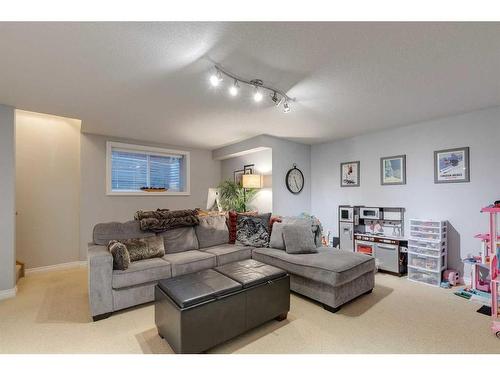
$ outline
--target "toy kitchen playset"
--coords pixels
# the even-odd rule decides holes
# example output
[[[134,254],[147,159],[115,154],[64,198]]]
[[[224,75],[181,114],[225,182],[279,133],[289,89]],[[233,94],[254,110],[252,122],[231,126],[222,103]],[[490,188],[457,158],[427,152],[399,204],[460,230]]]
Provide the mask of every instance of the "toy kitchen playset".
[[[370,255],[376,258],[379,270],[401,276],[407,273],[407,251],[408,241],[404,236],[404,208],[373,207],[355,206],[339,206],[339,231],[340,249],[348,251],[354,251]]]

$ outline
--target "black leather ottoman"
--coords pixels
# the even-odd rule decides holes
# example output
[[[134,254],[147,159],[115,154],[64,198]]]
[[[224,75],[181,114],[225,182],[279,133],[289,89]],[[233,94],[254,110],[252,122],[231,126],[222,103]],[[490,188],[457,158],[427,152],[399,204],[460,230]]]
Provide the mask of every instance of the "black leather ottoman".
[[[215,268],[160,281],[155,288],[155,322],[160,336],[166,339],[176,353],[199,353],[230,339],[271,319],[285,320],[290,306],[289,275],[281,269],[252,260],[245,260]]]

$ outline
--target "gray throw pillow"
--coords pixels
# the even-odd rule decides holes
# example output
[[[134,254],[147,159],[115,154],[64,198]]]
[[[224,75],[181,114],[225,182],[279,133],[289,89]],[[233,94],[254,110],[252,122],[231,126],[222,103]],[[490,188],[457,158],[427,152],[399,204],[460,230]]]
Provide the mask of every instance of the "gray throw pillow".
[[[129,253],[130,259],[131,262],[140,260],[153,258],[158,257],[163,257],[165,254],[164,242],[162,237],[156,236],[157,237],[142,238],[123,240],[118,241],[125,245]]]
[[[288,224],[283,227],[283,237],[287,253],[296,254],[317,253],[316,244],[315,246],[313,235],[310,226],[300,225],[294,225]]]
[[[236,244],[255,247],[269,247],[269,225],[271,213],[256,215],[238,215],[237,219]]]
[[[285,246],[283,238],[283,229],[285,225],[284,223],[280,222],[275,222],[272,227],[272,228],[269,245],[270,248],[285,250]]]
[[[118,241],[113,240],[108,243],[108,250],[111,254],[113,258],[113,269],[118,270],[125,270],[129,267],[130,263],[130,257],[126,246],[122,243]]]

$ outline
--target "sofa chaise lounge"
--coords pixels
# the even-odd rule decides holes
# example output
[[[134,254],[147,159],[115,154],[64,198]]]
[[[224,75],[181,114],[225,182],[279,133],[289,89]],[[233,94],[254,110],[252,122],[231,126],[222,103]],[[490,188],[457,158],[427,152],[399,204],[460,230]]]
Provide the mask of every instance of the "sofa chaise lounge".
[[[289,255],[283,250],[268,248],[255,249],[251,247],[229,244],[227,228],[210,230],[206,228],[190,227],[172,229],[159,234],[141,231],[138,220],[123,223],[114,222],[97,224],[94,228],[93,240],[88,249],[88,268],[89,300],[91,315],[95,321],[109,316],[115,311],[153,301],[155,287],[160,280],[216,267],[237,261],[253,258],[260,261],[286,270],[291,276],[291,290],[323,303],[325,308],[334,312],[343,304],[374,289],[375,260],[370,256],[328,248],[320,248],[316,254]],[[125,271],[113,270],[113,259],[107,248],[109,241],[156,236],[163,236],[166,253],[162,258],[147,259],[134,262]]]

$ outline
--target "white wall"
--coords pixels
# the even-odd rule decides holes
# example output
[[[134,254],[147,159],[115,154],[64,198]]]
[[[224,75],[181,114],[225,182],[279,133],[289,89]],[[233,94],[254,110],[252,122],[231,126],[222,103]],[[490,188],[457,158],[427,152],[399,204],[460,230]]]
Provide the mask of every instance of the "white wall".
[[[80,133],[81,121],[74,119],[16,110],[16,210],[18,214],[16,218],[16,237],[17,259],[25,263],[26,268],[32,268],[77,261],[79,260],[80,149]]]
[[[272,149],[264,149],[262,150],[239,156],[223,160],[221,164],[222,172],[222,180],[229,180],[233,181],[234,178],[233,171],[243,169],[244,165],[254,164],[254,173],[259,174],[263,176],[263,188],[259,190],[256,196],[249,205],[248,209],[253,209],[263,213],[272,212],[273,207],[272,204]]]
[[[221,160],[237,156],[245,151],[259,149],[263,147],[272,149],[272,161],[273,181],[272,196],[273,214],[287,216],[298,215],[303,212],[311,212],[311,146],[289,141],[268,135],[261,135],[227,146],[214,150],[212,155],[216,159]],[[305,180],[304,188],[300,194],[294,195],[287,190],[285,183],[285,179],[287,171],[292,168],[294,163],[302,170]]]
[[[469,253],[478,253],[480,243],[472,237],[475,233],[488,231],[487,215],[480,213],[480,208],[500,199],[500,107],[488,109],[399,128],[391,129],[325,144],[313,145],[311,155],[311,177],[313,181],[311,200],[312,212],[320,218],[327,229],[338,232],[337,217],[338,204],[377,206],[401,206],[406,208],[406,228],[408,228],[408,219],[416,217],[443,219],[448,220],[452,227],[449,242],[449,266],[461,268],[459,259]],[[470,183],[434,184],[433,151],[462,146],[470,146]],[[407,184],[402,186],[380,186],[380,157],[407,154]],[[361,160],[361,187],[340,188],[340,162]]]
[[[213,161],[211,151],[205,150],[185,149],[170,145],[155,144],[82,133],[81,138],[81,195],[80,202],[81,206],[80,221],[80,259],[86,259],[87,245],[92,239],[92,231],[95,224],[102,222],[132,220],[136,211],[160,208],[181,209],[198,207],[205,208],[207,199],[208,188],[218,186],[221,176],[221,168],[220,161]],[[106,144],[107,140],[150,146],[163,147],[171,149],[180,149],[190,151],[191,167],[191,194],[187,196],[106,196]]]
[[[15,286],[15,115],[14,108],[0,104],[0,237],[1,241],[0,246],[0,299],[7,295],[1,291],[12,290]]]

